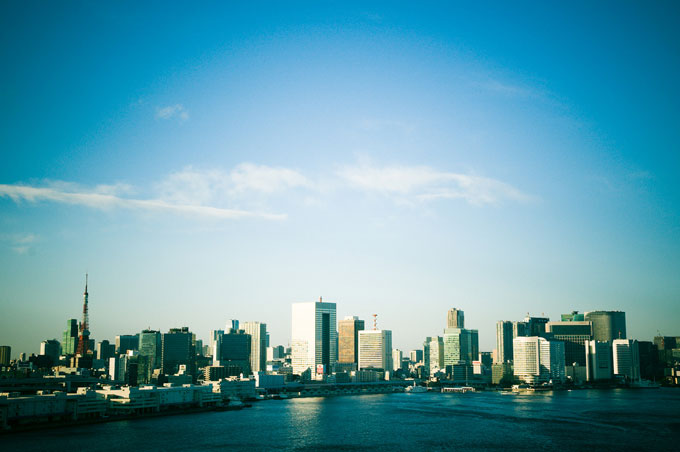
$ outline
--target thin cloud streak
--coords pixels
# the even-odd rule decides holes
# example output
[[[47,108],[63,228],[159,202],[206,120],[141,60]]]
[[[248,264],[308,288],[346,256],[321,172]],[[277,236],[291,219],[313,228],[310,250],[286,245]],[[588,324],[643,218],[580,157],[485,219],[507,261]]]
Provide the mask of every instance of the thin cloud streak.
[[[506,183],[491,178],[474,175],[439,171],[427,166],[404,166],[376,167],[369,164],[362,164],[357,166],[349,166],[341,168],[337,173],[348,185],[356,189],[376,192],[386,196],[395,197],[401,200],[422,201],[427,201],[439,199],[462,199],[473,205],[496,204],[506,200],[524,202],[531,200],[531,196],[525,194],[518,189]]]
[[[200,205],[182,204],[175,204],[159,199],[139,199],[123,198],[112,194],[98,193],[90,191],[66,191],[55,188],[0,184],[0,196],[8,197],[17,203],[24,201],[34,203],[41,201],[49,201],[67,204],[84,206],[103,210],[118,208],[159,212],[226,219],[259,218],[271,220],[281,220],[286,218],[286,214],[274,214],[255,212],[245,210],[231,209]]]
[[[156,118],[161,119],[170,119],[176,116],[180,121],[185,121],[189,119],[189,115],[188,113],[182,104],[176,104],[171,106],[161,107],[157,108],[156,113]]]

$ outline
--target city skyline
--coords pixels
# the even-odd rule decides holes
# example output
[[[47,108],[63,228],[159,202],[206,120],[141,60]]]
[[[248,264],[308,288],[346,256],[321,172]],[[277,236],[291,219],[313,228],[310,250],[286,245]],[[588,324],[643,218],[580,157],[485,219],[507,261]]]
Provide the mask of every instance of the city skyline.
[[[286,344],[291,335],[291,304],[323,298],[338,304],[337,319],[355,315],[368,322],[375,312],[393,335],[393,347],[406,351],[421,347],[425,337],[442,333],[449,308],[463,309],[466,328],[478,330],[480,350],[494,349],[496,321],[544,315],[554,321],[570,311],[619,310],[627,313],[627,337],[643,339],[674,333],[680,314],[680,155],[677,151],[680,65],[677,4],[606,4],[532,5],[531,14],[513,5],[436,5],[393,8],[356,4],[316,7],[215,5],[202,11],[187,11],[175,5],[46,5],[4,4],[0,16],[0,58],[13,70],[0,72],[0,147],[0,343],[12,346],[12,353],[37,352],[42,340],[62,337],[65,320],[81,317],[82,275],[89,271],[89,332],[98,341],[151,328],[162,331],[187,325],[207,343],[209,333],[232,318],[265,323],[274,343]]]

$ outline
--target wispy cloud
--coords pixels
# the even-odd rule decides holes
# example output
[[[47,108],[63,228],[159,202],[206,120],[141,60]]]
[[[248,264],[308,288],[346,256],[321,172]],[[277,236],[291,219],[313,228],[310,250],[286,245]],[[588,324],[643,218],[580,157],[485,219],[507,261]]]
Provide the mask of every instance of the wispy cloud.
[[[241,163],[229,171],[218,169],[199,169],[189,166],[177,172],[173,172],[156,186],[160,199],[175,203],[189,203],[202,205],[217,202],[226,198],[240,199],[253,194],[273,195],[291,189],[301,187],[311,188],[313,183],[298,171],[293,169],[246,163]]]
[[[0,241],[8,243],[11,250],[20,255],[27,254],[32,250],[35,243],[39,240],[38,236],[32,233],[20,233],[16,234],[0,234]]]
[[[239,219],[253,217],[274,220],[284,219],[286,215],[257,212],[245,210],[224,208],[206,205],[170,202],[159,198],[143,199],[130,198],[103,192],[99,192],[94,189],[77,188],[71,184],[57,184],[50,186],[40,187],[24,185],[14,185],[0,184],[0,196],[8,197],[17,203],[24,202],[36,203],[42,201],[49,201],[59,203],[84,206],[97,209],[108,210],[118,208],[157,212],[226,219]]]
[[[495,204],[504,201],[527,201],[532,198],[513,186],[495,179],[472,174],[468,174],[440,171],[427,166],[390,166],[378,167],[365,162],[355,166],[345,166],[338,171],[338,175],[350,186],[356,189],[374,192],[393,197],[401,201],[426,201],[438,199],[462,199],[474,205]]]
[[[159,119],[166,119],[176,118],[181,121],[185,121],[189,119],[189,114],[182,104],[176,104],[172,105],[163,107],[158,107],[156,110],[156,117]]]

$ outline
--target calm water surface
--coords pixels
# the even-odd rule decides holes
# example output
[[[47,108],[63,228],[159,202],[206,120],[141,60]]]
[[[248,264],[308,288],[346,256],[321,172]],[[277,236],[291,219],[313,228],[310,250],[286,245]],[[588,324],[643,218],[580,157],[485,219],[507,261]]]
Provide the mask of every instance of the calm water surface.
[[[255,403],[252,408],[231,412],[214,412],[117,422],[56,430],[0,436],[0,449],[17,451],[50,450],[138,451],[283,450],[315,451],[320,450],[355,450],[378,451],[410,450],[427,451],[450,450],[656,450],[680,451],[680,390],[664,388],[656,390],[577,391],[521,395],[493,393],[447,394],[398,394],[296,399]]]

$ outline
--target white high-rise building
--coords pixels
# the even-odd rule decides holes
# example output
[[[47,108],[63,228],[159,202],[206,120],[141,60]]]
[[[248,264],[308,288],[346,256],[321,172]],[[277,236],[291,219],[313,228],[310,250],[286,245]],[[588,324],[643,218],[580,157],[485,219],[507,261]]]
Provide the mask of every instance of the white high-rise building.
[[[397,349],[393,349],[392,354],[392,361],[393,365],[392,370],[396,371],[402,368],[403,353],[401,350]]]
[[[585,344],[586,369],[587,381],[608,380],[612,378],[612,350],[610,342],[602,341],[586,340],[584,346]]]
[[[532,337],[518,337],[513,340],[514,374],[519,379],[528,384],[537,384],[546,383],[552,380],[554,382],[563,382],[565,378],[564,349],[564,343],[559,341],[549,341],[544,338],[534,336]]]
[[[251,336],[250,366],[253,373],[261,371],[266,371],[267,351],[267,344],[266,346],[267,337],[266,324],[264,323],[249,321],[242,324],[245,333]]]
[[[622,339],[617,339],[612,342],[613,374],[620,376],[624,376],[628,381],[640,381],[640,364],[638,343],[636,340]]]
[[[309,369],[313,378],[324,373],[330,373],[331,367],[337,360],[337,333],[336,304],[325,302],[300,303],[293,303],[292,308],[291,359],[294,374],[301,375]]]
[[[358,369],[367,369],[372,368],[381,369],[385,371],[392,371],[393,367],[392,358],[392,332],[389,330],[365,330],[359,331],[358,358]]]
[[[445,368],[444,359],[444,347],[443,338],[436,336],[438,337],[427,337],[424,343],[424,366],[429,376],[433,376],[437,372]]]

